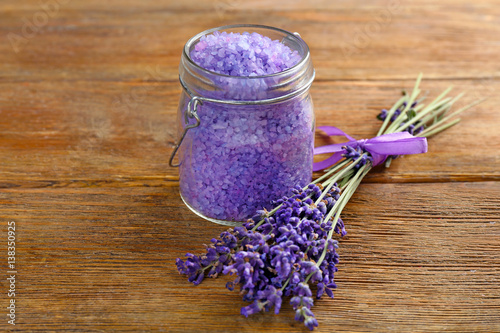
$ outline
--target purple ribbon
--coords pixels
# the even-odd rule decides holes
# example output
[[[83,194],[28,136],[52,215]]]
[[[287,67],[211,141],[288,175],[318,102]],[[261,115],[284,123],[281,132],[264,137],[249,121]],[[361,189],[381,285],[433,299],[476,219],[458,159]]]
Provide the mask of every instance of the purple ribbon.
[[[313,164],[313,170],[316,171],[330,167],[343,158],[341,153],[346,151],[342,146],[349,146],[355,148],[359,148],[370,153],[373,158],[373,166],[382,164],[390,155],[399,155],[418,154],[427,152],[427,140],[423,137],[416,137],[407,132],[400,132],[382,135],[369,139],[356,140],[338,128],[331,126],[321,126],[316,128],[323,131],[329,136],[343,136],[350,140],[349,142],[322,146],[314,149],[314,155],[329,153],[334,154],[325,160]]]

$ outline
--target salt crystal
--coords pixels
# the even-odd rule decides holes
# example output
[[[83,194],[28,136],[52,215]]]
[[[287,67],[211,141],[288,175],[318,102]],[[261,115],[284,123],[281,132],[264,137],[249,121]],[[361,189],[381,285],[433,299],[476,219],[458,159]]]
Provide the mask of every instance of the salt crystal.
[[[245,221],[259,209],[272,207],[270,202],[288,194],[289,189],[299,184],[305,185],[311,181],[313,137],[312,125],[314,121],[312,106],[307,94],[275,104],[259,106],[247,105],[223,105],[215,103],[204,103],[197,108],[201,121],[200,126],[189,131],[183,152],[180,171],[182,196],[191,207],[205,216],[222,220]],[[191,50],[190,57],[196,64],[209,71],[224,75],[248,77],[250,79],[231,82],[231,78],[225,77],[223,82],[232,88],[230,99],[269,99],[270,83],[255,77],[284,71],[294,66],[302,59],[299,53],[277,40],[273,40],[257,33],[239,33],[215,32],[210,35],[204,35]]]

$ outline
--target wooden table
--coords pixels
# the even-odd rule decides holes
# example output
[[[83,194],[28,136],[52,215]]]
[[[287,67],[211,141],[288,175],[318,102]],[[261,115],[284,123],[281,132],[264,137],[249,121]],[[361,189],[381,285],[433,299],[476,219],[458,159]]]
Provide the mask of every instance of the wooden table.
[[[411,88],[419,72],[425,73],[422,88],[433,97],[450,85],[455,85],[454,95],[468,90],[458,107],[484,97],[491,98],[463,115],[461,124],[431,139],[429,153],[396,159],[390,169],[378,168],[368,176],[343,213],[349,235],[341,242],[335,299],[317,300],[314,311],[320,324],[318,332],[350,331],[367,332],[463,331],[500,332],[500,115],[498,93],[500,86],[500,7],[497,1],[436,0],[318,1],[253,1],[231,0],[210,1],[108,0],[12,0],[0,2],[0,221],[2,238],[0,330],[30,331],[303,332],[307,329],[293,319],[293,311],[286,304],[279,315],[268,313],[245,318],[238,313],[244,304],[237,292],[225,290],[226,276],[194,287],[176,272],[175,259],[188,252],[201,253],[203,245],[226,228],[203,220],[186,209],[179,196],[178,172],[167,165],[176,137],[176,111],[179,93],[178,65],[183,44],[195,34],[209,28],[234,23],[267,24],[298,32],[309,43],[317,77],[312,89],[318,125],[336,125],[357,138],[373,137],[380,123],[374,119],[380,109],[391,106],[403,88]],[[8,296],[7,225],[15,221],[15,298]],[[10,299],[15,299],[15,327],[6,322]],[[317,145],[326,142],[318,135]]]

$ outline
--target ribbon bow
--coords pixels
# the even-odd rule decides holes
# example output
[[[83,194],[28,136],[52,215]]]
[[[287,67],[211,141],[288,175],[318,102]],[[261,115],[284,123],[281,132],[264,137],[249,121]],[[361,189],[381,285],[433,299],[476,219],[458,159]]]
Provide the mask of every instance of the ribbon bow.
[[[322,146],[314,149],[314,155],[329,153],[334,154],[325,160],[313,164],[313,170],[317,171],[331,166],[338,162],[343,156],[339,153],[347,151],[341,147],[348,146],[355,148],[360,148],[365,151],[370,153],[373,158],[373,166],[382,164],[390,155],[397,155],[418,154],[427,152],[427,140],[423,137],[416,137],[407,132],[401,132],[386,134],[369,139],[356,140],[338,128],[331,126],[321,126],[316,128],[323,131],[329,136],[343,136],[350,140],[349,142]]]

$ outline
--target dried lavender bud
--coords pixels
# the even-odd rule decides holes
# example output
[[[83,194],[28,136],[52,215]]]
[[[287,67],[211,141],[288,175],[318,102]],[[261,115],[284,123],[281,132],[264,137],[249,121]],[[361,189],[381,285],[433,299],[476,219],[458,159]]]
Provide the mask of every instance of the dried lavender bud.
[[[263,210],[258,212],[242,227],[237,227],[221,233],[220,237],[212,240],[204,256],[188,255],[187,262],[177,259],[178,271],[189,276],[188,280],[196,284],[202,281],[204,275],[215,277],[220,273],[236,276],[235,280],[225,284],[228,289],[233,290],[238,284],[244,300],[251,303],[241,309],[241,314],[247,316],[262,311],[269,311],[272,307],[277,314],[280,310],[283,296],[292,296],[290,304],[299,314],[298,319],[311,329],[318,325],[310,309],[314,305],[310,284],[318,284],[317,298],[326,293],[332,297],[335,286],[333,281],[338,261],[337,242],[327,237],[333,227],[331,220],[326,221],[325,216],[334,205],[340,189],[335,185],[325,194],[329,196],[316,206],[315,202],[322,194],[322,189],[316,185],[311,184],[304,190],[298,188],[292,189],[292,197],[282,197],[277,204],[279,208],[272,214]],[[344,234],[345,229],[340,220],[335,227],[336,232]],[[316,265],[324,251],[324,258],[320,265]]]
[[[388,110],[384,109],[382,109],[380,114],[376,117],[380,120],[383,121],[386,119],[388,112]]]
[[[366,151],[360,147],[353,148],[353,147],[347,145],[342,147],[345,151],[345,153],[341,155],[348,159],[356,160],[361,157],[361,160],[353,167],[357,169],[358,169],[365,165],[368,161],[373,162],[373,158],[368,154],[362,155],[367,152]]]

